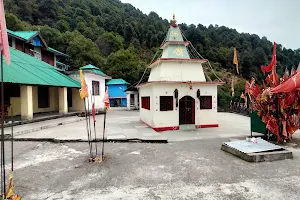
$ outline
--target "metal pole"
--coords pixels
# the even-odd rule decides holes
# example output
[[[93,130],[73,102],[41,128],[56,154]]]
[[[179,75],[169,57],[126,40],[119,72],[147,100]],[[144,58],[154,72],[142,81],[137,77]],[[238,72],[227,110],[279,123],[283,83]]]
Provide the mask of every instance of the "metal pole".
[[[105,110],[104,119],[103,131],[103,135],[102,144],[103,142],[102,149],[102,162],[104,159],[104,139],[106,124],[106,114],[107,110]]]
[[[94,129],[95,141],[96,155],[97,156],[98,155],[97,144],[96,128],[96,122],[94,119]],[[93,95],[93,100],[94,108],[95,110],[95,98]],[[96,110],[95,111],[96,113]]]
[[[84,103],[85,112],[86,124],[87,133],[88,137],[88,141],[90,153],[90,158],[92,154],[91,151],[90,137],[89,132],[88,125],[87,112],[85,99],[83,99]]]
[[[11,124],[12,122],[11,129],[11,171],[13,171],[13,157],[14,159],[13,154],[14,156],[13,149],[13,128],[14,124],[12,123],[14,123],[13,114],[13,107],[11,107]]]
[[[1,165],[3,172],[3,188],[2,195],[6,193],[6,189],[5,170],[5,163],[4,140],[4,84],[3,61],[3,56],[1,52],[1,144],[2,166]]]
[[[92,145],[93,143],[91,133],[91,125],[90,118],[89,103],[89,98],[87,98],[88,112],[87,110],[88,114],[88,123],[89,127],[88,125],[89,129],[88,131],[90,132],[88,133],[91,140],[90,144],[91,144],[90,150],[91,152],[91,158],[93,156],[92,153],[92,147],[93,149]]]

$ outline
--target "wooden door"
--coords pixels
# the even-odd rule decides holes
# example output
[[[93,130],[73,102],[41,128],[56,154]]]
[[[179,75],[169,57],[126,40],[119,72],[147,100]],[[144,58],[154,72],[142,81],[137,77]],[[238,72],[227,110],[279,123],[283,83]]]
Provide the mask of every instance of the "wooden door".
[[[185,96],[179,100],[179,123],[180,125],[187,124],[195,124],[195,99],[190,96]]]

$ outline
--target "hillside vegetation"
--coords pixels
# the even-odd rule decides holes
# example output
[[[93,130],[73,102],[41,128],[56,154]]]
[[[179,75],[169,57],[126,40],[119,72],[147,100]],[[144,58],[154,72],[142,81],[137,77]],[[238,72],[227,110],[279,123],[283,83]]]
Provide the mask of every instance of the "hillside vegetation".
[[[151,61],[160,44],[165,37],[169,21],[160,17],[154,11],[147,15],[129,4],[124,4],[117,0],[4,0],[8,28],[12,30],[39,30],[48,45],[71,56],[71,60],[65,60],[73,70],[87,64],[92,64],[99,67],[106,73],[116,78],[122,78],[134,85],[139,81],[147,64]],[[210,60],[213,67],[219,76],[228,83],[230,79],[230,74],[233,70],[232,60],[233,56],[233,47],[237,47],[240,70],[240,78],[236,86],[236,94],[239,95],[245,85],[243,80],[253,76],[260,80],[264,77],[260,70],[260,65],[267,64],[271,60],[272,44],[265,36],[261,38],[256,34],[239,33],[234,29],[222,26],[212,25],[206,27],[201,24],[195,25],[179,24],[184,34],[202,56]],[[285,68],[291,69],[293,65],[297,66],[300,59],[300,49],[295,50],[287,49],[278,44],[277,49],[278,73],[282,74]],[[230,99],[230,91],[229,84],[221,87],[219,93],[219,103],[221,107],[227,106]],[[148,71],[142,81],[146,81],[149,73]],[[215,75],[210,74],[213,80]]]

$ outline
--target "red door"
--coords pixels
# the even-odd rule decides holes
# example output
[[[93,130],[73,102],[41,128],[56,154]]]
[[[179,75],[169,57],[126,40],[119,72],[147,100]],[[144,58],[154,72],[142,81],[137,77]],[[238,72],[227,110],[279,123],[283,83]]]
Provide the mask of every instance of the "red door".
[[[179,125],[188,124],[195,124],[195,99],[190,96],[183,96],[179,101]]]

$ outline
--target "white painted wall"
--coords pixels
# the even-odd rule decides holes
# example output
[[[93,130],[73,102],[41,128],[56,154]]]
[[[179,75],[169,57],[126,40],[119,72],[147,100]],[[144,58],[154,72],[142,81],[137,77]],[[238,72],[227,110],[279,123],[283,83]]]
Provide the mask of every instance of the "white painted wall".
[[[140,111],[140,119],[144,122],[151,126],[155,125],[154,124],[153,119],[153,114],[155,106],[155,104],[153,100],[153,90],[151,85],[146,85],[140,90],[139,91],[139,99],[140,105],[139,103]],[[150,110],[145,110],[147,109],[142,108],[142,102],[141,98],[144,97],[148,97],[146,96],[150,96]]]
[[[148,82],[155,81],[198,81],[205,82],[206,80],[201,63],[200,62],[188,61],[158,61],[160,62],[158,65],[151,69],[150,77],[149,78]]]
[[[88,108],[87,103],[88,103],[87,101],[89,101],[89,109],[90,111],[92,107],[92,103],[94,100],[96,110],[104,110],[104,103],[103,101],[105,93],[105,77],[98,75],[92,74],[87,72],[83,72],[88,89],[89,95],[88,99],[86,99],[86,104],[86,108]],[[99,92],[100,94],[96,96],[92,96],[92,81],[99,81]],[[79,71],[78,73],[70,75],[70,77],[80,82],[80,78]],[[79,96],[79,93],[78,94]]]
[[[217,117],[217,85],[203,84],[193,84],[192,87],[193,89],[191,90],[189,84],[161,84],[157,83],[149,86],[144,86],[139,89],[140,97],[149,95],[150,94],[154,94],[150,97],[151,99],[151,110],[149,111],[142,109],[140,104],[140,113],[141,119],[149,124],[154,127],[164,127],[179,126],[179,101],[182,97],[187,96],[192,96],[195,100],[195,125],[218,124]],[[178,88],[178,106],[176,109],[175,97],[174,100],[174,109],[171,111],[160,111],[160,107],[159,96],[174,96],[174,90]],[[208,110],[200,110],[200,103],[197,97],[197,90],[200,89],[201,96],[212,96],[212,109]]]

